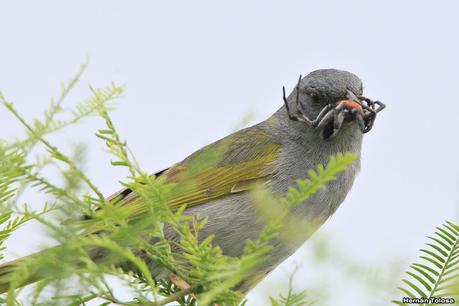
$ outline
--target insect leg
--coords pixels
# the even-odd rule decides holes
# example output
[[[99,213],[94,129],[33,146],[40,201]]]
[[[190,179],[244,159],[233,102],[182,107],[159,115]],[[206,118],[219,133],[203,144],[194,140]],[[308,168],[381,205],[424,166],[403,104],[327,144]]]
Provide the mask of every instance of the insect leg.
[[[341,128],[345,118],[344,112],[342,108],[341,109],[337,107],[334,111],[333,134],[329,137],[331,138],[334,138],[337,134]]]
[[[332,113],[331,111],[335,106],[331,104],[328,104],[322,109],[316,118],[312,123],[313,127],[318,127],[318,126],[322,121],[322,119],[330,113]]]
[[[364,133],[368,132],[365,123],[363,116],[360,112],[356,112],[355,115],[357,122],[362,133]]]

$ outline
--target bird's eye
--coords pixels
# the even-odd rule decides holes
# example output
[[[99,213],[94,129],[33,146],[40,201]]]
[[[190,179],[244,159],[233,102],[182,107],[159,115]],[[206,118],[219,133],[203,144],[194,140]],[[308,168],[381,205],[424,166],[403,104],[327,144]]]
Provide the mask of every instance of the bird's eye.
[[[320,101],[320,96],[317,92],[313,91],[310,91],[306,94],[312,99],[310,100],[314,103],[319,103]]]

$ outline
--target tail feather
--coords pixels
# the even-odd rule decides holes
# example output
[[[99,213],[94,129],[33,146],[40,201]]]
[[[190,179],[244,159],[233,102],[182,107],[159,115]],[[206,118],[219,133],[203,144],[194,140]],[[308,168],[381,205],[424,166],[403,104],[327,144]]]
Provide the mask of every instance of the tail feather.
[[[75,249],[68,245],[59,245],[61,246],[52,247],[36,253],[0,265],[0,293],[4,293],[13,288],[19,288],[39,281],[44,279],[51,280],[66,277],[73,271],[84,266],[84,262],[81,256],[81,249]],[[91,260],[99,264],[114,264],[122,267],[123,264],[118,257],[110,255],[109,251],[96,247],[88,247],[84,250]],[[69,266],[74,267],[69,269]]]
[[[39,252],[10,262],[8,262],[0,265],[0,293],[3,293],[7,291],[11,288],[16,288],[24,286],[38,281],[46,277],[46,273],[45,273],[34,264],[37,260],[41,256],[43,252]]]

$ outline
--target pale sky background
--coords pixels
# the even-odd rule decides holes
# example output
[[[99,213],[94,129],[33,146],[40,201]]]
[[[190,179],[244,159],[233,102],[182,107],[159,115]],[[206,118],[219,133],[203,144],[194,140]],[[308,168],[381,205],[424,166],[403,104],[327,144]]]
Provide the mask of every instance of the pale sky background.
[[[70,96],[69,105],[88,96],[87,84],[103,86],[113,81],[126,85],[126,92],[112,116],[120,132],[144,168],[154,172],[179,161],[197,149],[228,134],[248,111],[254,111],[259,122],[280,108],[282,84],[292,89],[299,75],[320,68],[337,68],[351,71],[363,79],[366,96],[386,102],[387,109],[380,115],[372,132],[365,136],[362,157],[362,170],[350,194],[335,215],[321,229],[319,233],[333,235],[333,241],[352,259],[377,266],[386,260],[397,259],[408,262],[415,260],[426,236],[446,219],[458,221],[459,140],[457,136],[459,101],[457,97],[459,60],[458,19],[458,1],[230,1],[66,1],[1,1],[0,6],[0,89],[28,119],[41,115],[51,96],[58,96],[60,81],[67,80],[89,55],[91,63],[81,83]],[[80,141],[89,143],[88,174],[106,195],[117,190],[124,173],[109,166],[109,156],[103,152],[103,144],[92,135],[102,126],[101,120],[91,118],[78,127],[62,133],[52,139],[58,146]],[[308,242],[298,252],[282,265],[249,294],[249,305],[265,305],[267,293],[273,294],[286,289],[278,283],[285,282],[295,263],[301,266],[295,288],[306,289],[314,286],[315,280],[324,276],[322,270],[314,268],[308,258]],[[387,305],[394,295],[381,293],[382,301],[366,295],[345,277],[334,286],[341,292],[332,305]],[[29,230],[11,238],[8,259],[40,249],[43,233]],[[10,138],[21,134],[22,130],[5,110],[0,110],[0,138]]]

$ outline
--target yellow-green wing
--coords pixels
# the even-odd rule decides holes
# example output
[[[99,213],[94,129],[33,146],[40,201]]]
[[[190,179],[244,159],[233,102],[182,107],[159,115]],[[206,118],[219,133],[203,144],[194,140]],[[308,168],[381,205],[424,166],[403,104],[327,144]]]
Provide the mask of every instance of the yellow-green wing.
[[[259,183],[267,181],[276,170],[278,156],[280,152],[280,144],[276,142],[263,131],[255,126],[235,133],[205,147],[194,153],[180,163],[175,165],[170,168],[159,173],[159,177],[163,178],[168,183],[175,183],[175,186],[167,197],[167,201],[171,208],[175,209],[185,204],[189,207],[197,205],[232,194],[249,190]],[[116,195],[123,195],[122,204],[124,208],[128,208],[130,217],[140,214],[146,210],[141,198],[125,189]]]

